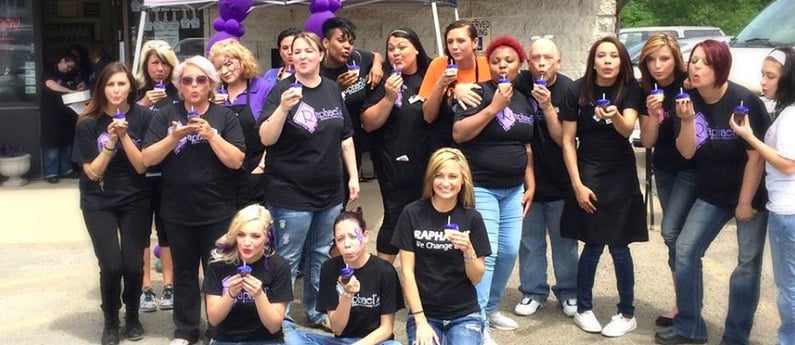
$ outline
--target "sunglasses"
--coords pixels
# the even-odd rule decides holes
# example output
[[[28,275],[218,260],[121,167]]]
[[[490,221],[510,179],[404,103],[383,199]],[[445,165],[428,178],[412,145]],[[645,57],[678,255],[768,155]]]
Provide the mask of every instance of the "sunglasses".
[[[186,76],[188,77],[182,77],[181,80],[181,84],[185,86],[188,86],[193,85],[194,81],[199,85],[204,85],[208,83],[209,79],[207,76],[203,76],[192,77]]]

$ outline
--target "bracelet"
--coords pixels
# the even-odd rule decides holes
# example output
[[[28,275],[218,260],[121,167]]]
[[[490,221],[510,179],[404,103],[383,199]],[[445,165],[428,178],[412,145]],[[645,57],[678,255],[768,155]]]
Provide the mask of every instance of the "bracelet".
[[[468,255],[464,254],[464,261],[465,263],[469,263],[473,262],[477,259],[477,255],[474,253],[472,255]]]
[[[424,313],[424,311],[423,310],[419,310],[417,311],[411,312],[410,315],[415,315]]]
[[[231,297],[233,300],[237,298],[237,295],[232,295],[231,289],[229,289],[227,290],[229,297]]]
[[[108,155],[108,156],[112,156],[114,151],[112,148],[109,148],[105,146],[103,146],[103,148],[102,153]]]
[[[352,298],[353,296],[353,294],[346,292],[348,291],[344,291],[339,295],[342,296],[349,298]]]

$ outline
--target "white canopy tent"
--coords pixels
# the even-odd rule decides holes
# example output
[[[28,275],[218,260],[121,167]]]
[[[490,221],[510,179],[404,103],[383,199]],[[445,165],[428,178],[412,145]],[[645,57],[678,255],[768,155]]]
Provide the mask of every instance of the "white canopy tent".
[[[443,50],[438,9],[438,5],[453,7],[456,21],[459,18],[457,6],[457,0],[345,0],[341,0],[343,8],[354,8],[364,6],[373,6],[377,5],[390,6],[419,6],[430,5],[432,13],[436,37],[437,51],[442,52]],[[133,73],[136,73],[138,68],[145,24],[147,19],[147,9],[166,7],[175,8],[182,8],[187,7],[195,9],[202,9],[217,5],[217,0],[144,0],[144,10],[142,10],[138,30],[133,63]],[[305,6],[308,10],[309,0],[253,0],[254,5],[254,9],[263,7],[284,6]]]

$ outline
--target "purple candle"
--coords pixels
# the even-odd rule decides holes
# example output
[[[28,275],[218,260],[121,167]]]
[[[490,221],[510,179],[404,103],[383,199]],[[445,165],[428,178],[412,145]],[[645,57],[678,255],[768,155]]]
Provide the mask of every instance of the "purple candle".
[[[193,106],[191,106],[191,110],[187,112],[187,120],[189,121],[194,118],[198,118],[200,116],[198,112],[195,110]]]
[[[511,81],[510,80],[505,73],[501,73],[497,80],[498,87],[502,90],[505,90],[512,85]]]
[[[683,100],[688,99],[690,98],[689,94],[684,92],[682,87],[681,89],[680,87],[680,93],[677,94],[676,97],[677,100]]]
[[[601,99],[596,100],[596,105],[599,107],[605,108],[609,106],[611,103],[611,102],[608,98],[607,100],[606,96],[604,92]]]
[[[744,105],[743,101],[741,100],[739,105],[734,108],[733,110],[735,123],[738,125],[742,125],[749,111],[748,107]]]
[[[296,81],[290,84],[290,89],[297,91],[298,95],[301,96],[302,96],[302,84]]]
[[[393,69],[392,74],[400,76],[402,75],[402,68],[395,66]]]
[[[340,283],[343,285],[347,285],[350,281],[351,278],[354,274],[354,269],[353,269],[346,265],[346,267],[341,270],[340,277]]]
[[[360,66],[355,63],[355,61],[350,65],[348,65],[348,69],[350,72],[354,72],[358,77],[360,70]]]
[[[118,121],[120,122],[125,121],[125,114],[122,112],[117,108],[117,110],[113,115],[113,119],[114,121]]]
[[[222,86],[218,89],[217,94],[218,96],[223,99],[223,100],[225,103],[228,98],[228,93],[227,89],[223,86]]]
[[[244,276],[245,276],[251,273],[253,271],[252,270],[251,266],[247,265],[246,264],[244,260],[242,265],[237,267],[237,271],[239,275]]]
[[[454,61],[450,60],[452,61],[447,65],[445,72],[445,74],[450,75],[457,75],[458,71],[458,69],[457,65]]]
[[[159,81],[154,85],[154,89],[157,90],[165,90],[166,88],[166,84],[162,82],[164,81]]]
[[[654,85],[654,90],[653,88],[650,92],[650,95],[656,95],[663,94],[664,92],[664,90],[658,88],[658,86],[656,82]]]
[[[535,85],[540,86],[546,87],[547,86],[547,82],[544,78],[544,73],[541,73],[540,77],[534,80]]]

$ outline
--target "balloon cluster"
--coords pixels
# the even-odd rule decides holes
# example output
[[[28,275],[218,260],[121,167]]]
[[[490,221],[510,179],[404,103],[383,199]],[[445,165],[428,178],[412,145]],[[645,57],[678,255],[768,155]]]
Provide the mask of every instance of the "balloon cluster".
[[[214,43],[222,40],[231,38],[238,39],[244,35],[246,31],[242,23],[252,9],[253,0],[218,0],[218,7],[219,17],[213,21],[213,27],[216,32],[207,42],[206,47],[206,52],[208,52]]]
[[[329,19],[335,17],[334,13],[340,9],[342,5],[341,0],[312,0],[309,5],[310,16],[307,19],[304,26],[304,30],[306,31],[315,33],[318,37],[323,38],[323,34],[322,27],[324,22]]]

